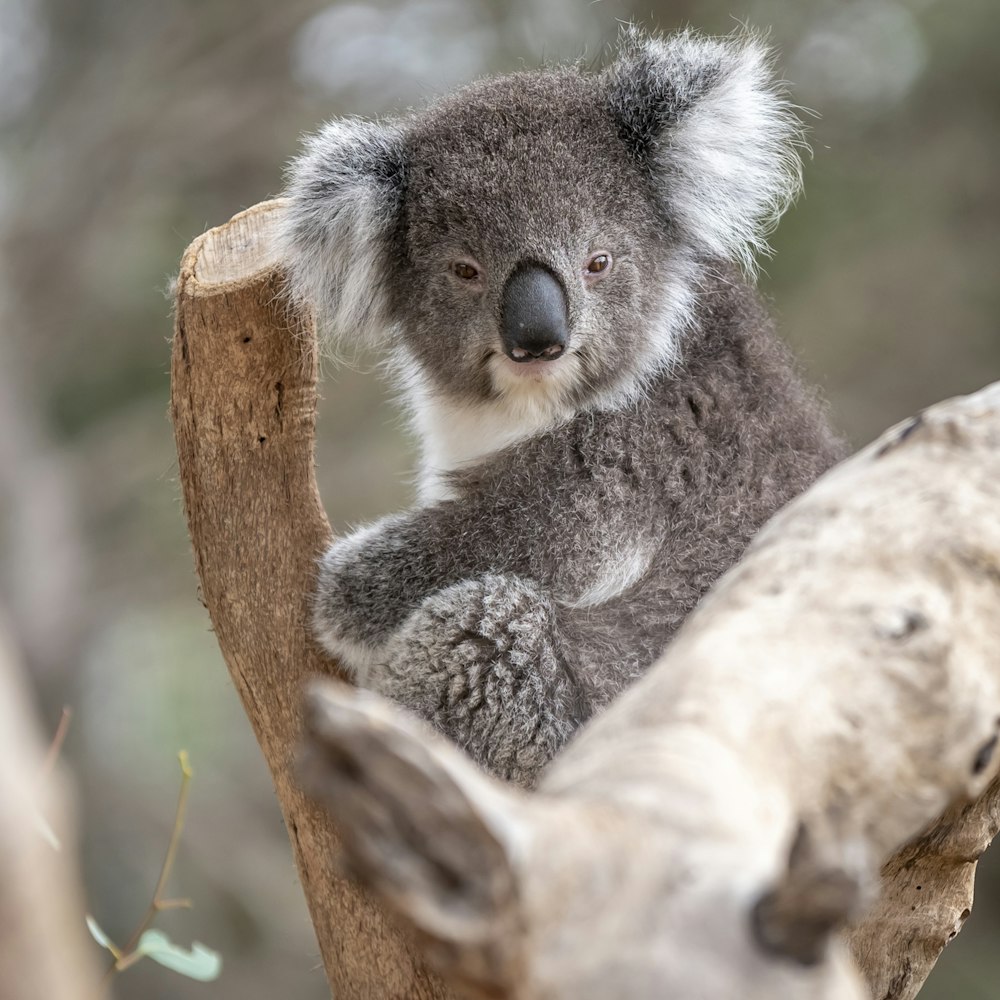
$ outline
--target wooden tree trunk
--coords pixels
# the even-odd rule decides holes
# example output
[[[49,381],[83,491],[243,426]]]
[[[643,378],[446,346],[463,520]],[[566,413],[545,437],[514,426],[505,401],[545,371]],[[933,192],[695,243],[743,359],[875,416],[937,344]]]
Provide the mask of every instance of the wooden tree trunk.
[[[309,637],[307,623],[316,559],[330,539],[330,529],[318,496],[313,470],[318,348],[311,320],[294,312],[284,297],[282,275],[271,249],[271,229],[281,202],[265,202],[195,240],[183,256],[177,288],[176,321],[172,355],[171,406],[185,507],[201,592],[223,654],[273,778],[332,991],[339,1000],[374,997],[431,1000],[448,996],[438,981],[424,970],[409,944],[384,918],[381,909],[338,870],[338,840],[328,816],[301,794],[294,779],[294,759],[301,731],[302,686],[305,678],[331,669]]]

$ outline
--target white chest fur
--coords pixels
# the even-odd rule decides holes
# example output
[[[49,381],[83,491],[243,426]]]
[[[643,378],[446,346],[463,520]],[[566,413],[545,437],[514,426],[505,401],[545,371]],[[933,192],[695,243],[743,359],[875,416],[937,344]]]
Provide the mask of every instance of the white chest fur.
[[[442,474],[476,462],[511,445],[552,429],[572,416],[572,412],[554,410],[548,407],[512,406],[508,399],[469,405],[425,397],[414,411],[414,426],[421,440],[422,452],[419,492],[421,502],[430,502],[447,497],[447,486],[442,481]]]
[[[555,379],[548,384],[516,386],[517,392],[504,391],[495,399],[472,403],[453,400],[434,390],[413,366],[408,371],[404,390],[413,428],[420,440],[422,452],[419,485],[419,501],[426,504],[448,497],[448,489],[442,478],[445,473],[472,464],[511,445],[556,428],[574,415],[574,410],[561,400],[565,386]]]

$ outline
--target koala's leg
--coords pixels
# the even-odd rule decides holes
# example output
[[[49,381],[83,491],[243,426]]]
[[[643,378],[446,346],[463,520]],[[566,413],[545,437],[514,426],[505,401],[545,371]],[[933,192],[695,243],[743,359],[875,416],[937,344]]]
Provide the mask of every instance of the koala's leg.
[[[530,787],[542,767],[554,756],[587,715],[585,701],[561,650],[554,606],[534,584],[514,576],[490,574],[452,585],[424,599],[387,644],[378,662],[366,674],[364,685],[404,705],[425,718],[494,774]]]

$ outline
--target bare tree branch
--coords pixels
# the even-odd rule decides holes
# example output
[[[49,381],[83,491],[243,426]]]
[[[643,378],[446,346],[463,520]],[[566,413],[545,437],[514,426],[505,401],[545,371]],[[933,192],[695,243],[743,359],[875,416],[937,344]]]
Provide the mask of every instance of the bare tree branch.
[[[876,1000],[911,1000],[916,997],[945,946],[958,934],[972,910],[977,862],[1000,829],[1000,781],[996,780],[976,802],[956,804],[933,827],[897,852],[883,867],[881,893],[875,905],[849,936],[850,946]]]
[[[223,654],[273,776],[331,987],[337,998],[379,997],[436,1000],[447,995],[437,980],[424,971],[405,940],[385,922],[379,908],[337,869],[338,842],[328,816],[306,799],[293,781],[293,758],[300,735],[301,688],[305,677],[331,669],[304,627],[317,556],[330,539],[330,530],[318,496],[313,467],[317,364],[315,333],[309,322],[293,313],[282,294],[282,278],[270,248],[270,232],[281,203],[269,202],[255,206],[193,242],[182,260],[178,288],[171,385],[172,411],[186,511],[201,589]]]

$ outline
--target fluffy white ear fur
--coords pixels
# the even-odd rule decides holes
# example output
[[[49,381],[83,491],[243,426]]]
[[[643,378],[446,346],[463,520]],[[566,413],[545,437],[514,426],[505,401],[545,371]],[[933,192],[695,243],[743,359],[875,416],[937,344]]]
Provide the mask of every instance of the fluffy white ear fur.
[[[305,140],[303,152],[288,166],[286,191],[290,203],[279,231],[279,247],[288,275],[292,296],[298,303],[315,309],[325,333],[336,342],[377,343],[384,339],[391,325],[388,309],[389,242],[400,211],[405,165],[402,136],[398,127],[356,119],[334,120]]]
[[[626,114],[636,114],[635,108],[625,110],[626,102],[643,104],[655,120],[648,122],[649,158],[671,220],[698,251],[739,263],[750,276],[755,272],[755,255],[771,253],[767,240],[784,210],[797,195],[801,185],[800,150],[804,148],[803,127],[781,81],[775,78],[770,53],[758,37],[745,32],[722,38],[708,38],[689,31],[662,39],[647,37],[630,27],[622,39],[622,54],[609,71],[614,89],[611,102]]]

